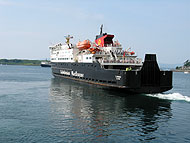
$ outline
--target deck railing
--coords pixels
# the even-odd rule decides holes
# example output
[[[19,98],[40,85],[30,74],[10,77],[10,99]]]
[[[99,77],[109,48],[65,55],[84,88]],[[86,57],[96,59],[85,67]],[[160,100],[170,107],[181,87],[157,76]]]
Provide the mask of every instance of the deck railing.
[[[136,58],[138,59],[124,60],[103,60],[102,63],[123,63],[136,64],[141,64],[142,63],[142,59]]]

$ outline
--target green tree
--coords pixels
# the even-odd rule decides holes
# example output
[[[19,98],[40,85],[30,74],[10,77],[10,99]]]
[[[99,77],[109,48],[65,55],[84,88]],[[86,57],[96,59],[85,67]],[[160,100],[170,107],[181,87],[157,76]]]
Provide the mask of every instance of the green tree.
[[[189,67],[190,65],[190,61],[188,60],[187,59],[184,63],[185,68],[186,67]]]

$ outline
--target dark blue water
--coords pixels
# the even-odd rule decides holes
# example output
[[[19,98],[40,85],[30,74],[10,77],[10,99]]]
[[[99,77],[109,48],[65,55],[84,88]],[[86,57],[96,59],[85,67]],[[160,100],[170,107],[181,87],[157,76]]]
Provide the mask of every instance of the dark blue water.
[[[190,74],[178,73],[174,73],[174,88],[170,91],[164,94],[148,95],[127,95],[122,93],[105,90],[91,85],[65,80],[60,80],[54,79],[51,75],[51,69],[47,68],[24,66],[0,66],[0,143],[15,143],[46,142],[54,143],[61,142],[107,142],[111,143],[126,142],[174,142],[178,143],[185,142],[190,142]]]

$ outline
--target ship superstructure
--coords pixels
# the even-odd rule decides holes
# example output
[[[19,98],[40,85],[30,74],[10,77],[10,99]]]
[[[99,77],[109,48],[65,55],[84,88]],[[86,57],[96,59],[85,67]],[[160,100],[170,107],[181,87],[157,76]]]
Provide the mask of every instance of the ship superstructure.
[[[112,88],[123,89],[129,92],[140,93],[155,93],[162,92],[168,90],[172,88],[172,71],[160,71],[160,70],[156,61],[156,55],[150,54],[146,55],[144,63],[142,63],[142,60],[136,56],[135,52],[131,51],[131,49],[124,50],[121,44],[117,41],[113,41],[114,35],[103,33],[103,27],[101,25],[100,34],[96,36],[95,42],[92,42],[89,40],[80,41],[76,44],[71,44],[69,39],[74,38],[69,35],[65,37],[66,39],[66,44],[59,43],[50,47],[50,56],[52,68],[52,72],[55,77],[62,77],[67,78],[99,85]]]

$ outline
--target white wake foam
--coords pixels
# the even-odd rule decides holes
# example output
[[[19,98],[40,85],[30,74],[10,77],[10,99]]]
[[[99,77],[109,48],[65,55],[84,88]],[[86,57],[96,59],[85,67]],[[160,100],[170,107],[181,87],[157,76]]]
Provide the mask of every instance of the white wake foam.
[[[160,99],[175,100],[179,100],[183,101],[190,102],[190,97],[186,96],[181,95],[183,94],[177,93],[173,93],[169,94],[147,94],[147,96],[155,97]]]

